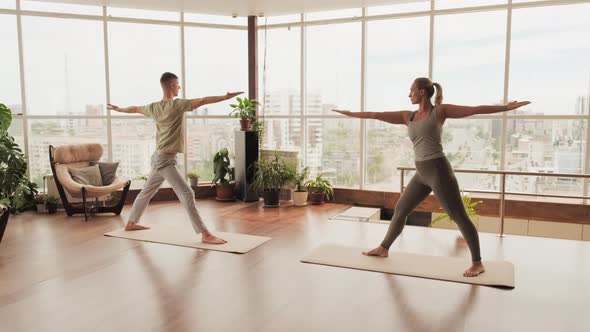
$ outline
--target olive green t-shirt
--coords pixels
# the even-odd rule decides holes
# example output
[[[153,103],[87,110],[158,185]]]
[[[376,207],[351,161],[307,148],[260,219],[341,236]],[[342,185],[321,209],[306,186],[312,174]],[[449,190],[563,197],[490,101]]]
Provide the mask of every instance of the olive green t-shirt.
[[[188,112],[192,111],[191,100],[187,99],[177,99],[173,100],[164,100],[152,103],[144,106],[144,114],[149,117],[155,119],[157,131],[156,142],[156,150],[160,152],[171,153],[182,153],[184,150],[184,127],[183,118],[184,112]]]

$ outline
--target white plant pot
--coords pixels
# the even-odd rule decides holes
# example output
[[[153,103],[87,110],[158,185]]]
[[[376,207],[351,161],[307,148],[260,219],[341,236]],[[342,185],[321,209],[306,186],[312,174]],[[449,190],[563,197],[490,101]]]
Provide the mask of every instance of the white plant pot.
[[[196,178],[189,178],[190,185],[193,187],[197,187],[198,185],[199,179],[198,177]]]
[[[308,192],[306,191],[300,192],[294,191],[293,193],[293,197],[294,205],[297,206],[303,206],[307,205]]]

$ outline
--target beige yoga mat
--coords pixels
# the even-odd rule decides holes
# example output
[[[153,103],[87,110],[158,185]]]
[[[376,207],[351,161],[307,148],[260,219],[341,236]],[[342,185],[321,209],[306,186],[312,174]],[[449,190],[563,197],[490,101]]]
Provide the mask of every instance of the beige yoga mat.
[[[236,233],[213,232],[214,234],[228,241],[226,244],[218,245],[207,244],[201,242],[201,236],[196,234],[191,228],[186,228],[162,226],[150,226],[151,228],[147,230],[131,231],[125,231],[122,229],[103,234],[106,236],[122,238],[143,241],[189,247],[236,253],[245,253],[261,245],[270,240],[269,237],[256,236]]]
[[[323,244],[316,248],[304,258],[302,262],[348,268],[395,274],[456,282],[490,286],[515,287],[514,268],[511,263],[504,261],[483,261],[486,271],[478,276],[474,277],[463,277],[463,272],[470,266],[470,260],[456,257],[431,256],[391,251],[387,258],[365,256],[360,253],[367,248],[352,247],[334,244]]]

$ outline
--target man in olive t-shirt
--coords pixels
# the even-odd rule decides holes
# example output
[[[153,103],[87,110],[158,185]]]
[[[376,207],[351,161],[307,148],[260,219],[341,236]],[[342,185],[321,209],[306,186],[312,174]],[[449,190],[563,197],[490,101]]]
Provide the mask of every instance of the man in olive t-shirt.
[[[151,173],[144,187],[138,195],[133,204],[125,231],[150,229],[148,227],[139,224],[139,219],[150,201],[165,179],[171,186],[189,215],[192,225],[196,232],[202,236],[202,242],[213,244],[222,244],[227,242],[217,237],[209,231],[201,219],[194,202],[194,192],[175,167],[177,153],[184,153],[184,113],[189,112],[201,106],[230,99],[243,92],[228,93],[222,96],[212,96],[194,99],[175,99],[180,89],[177,76],[171,73],[166,72],[161,77],[160,81],[163,92],[163,100],[143,106],[133,106],[122,108],[109,104],[107,108],[118,112],[143,114],[155,120],[157,131],[156,139],[157,143],[156,150],[151,158]]]

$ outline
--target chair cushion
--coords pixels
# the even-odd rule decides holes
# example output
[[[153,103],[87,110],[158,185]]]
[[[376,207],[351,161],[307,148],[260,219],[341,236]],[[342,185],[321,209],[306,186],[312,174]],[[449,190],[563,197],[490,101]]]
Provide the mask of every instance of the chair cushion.
[[[68,145],[62,145],[55,148],[54,153],[54,158],[55,162],[60,163],[70,163],[86,161],[97,161],[101,159],[103,152],[103,147],[99,144],[72,144]]]
[[[112,183],[116,176],[116,172],[118,168],[119,164],[119,162],[98,162],[99,169],[101,176],[102,180],[102,184],[105,186],[109,185]]]
[[[67,168],[72,177],[74,181],[80,184],[96,186],[103,186],[103,183],[99,167],[97,164],[92,166],[79,168]]]

